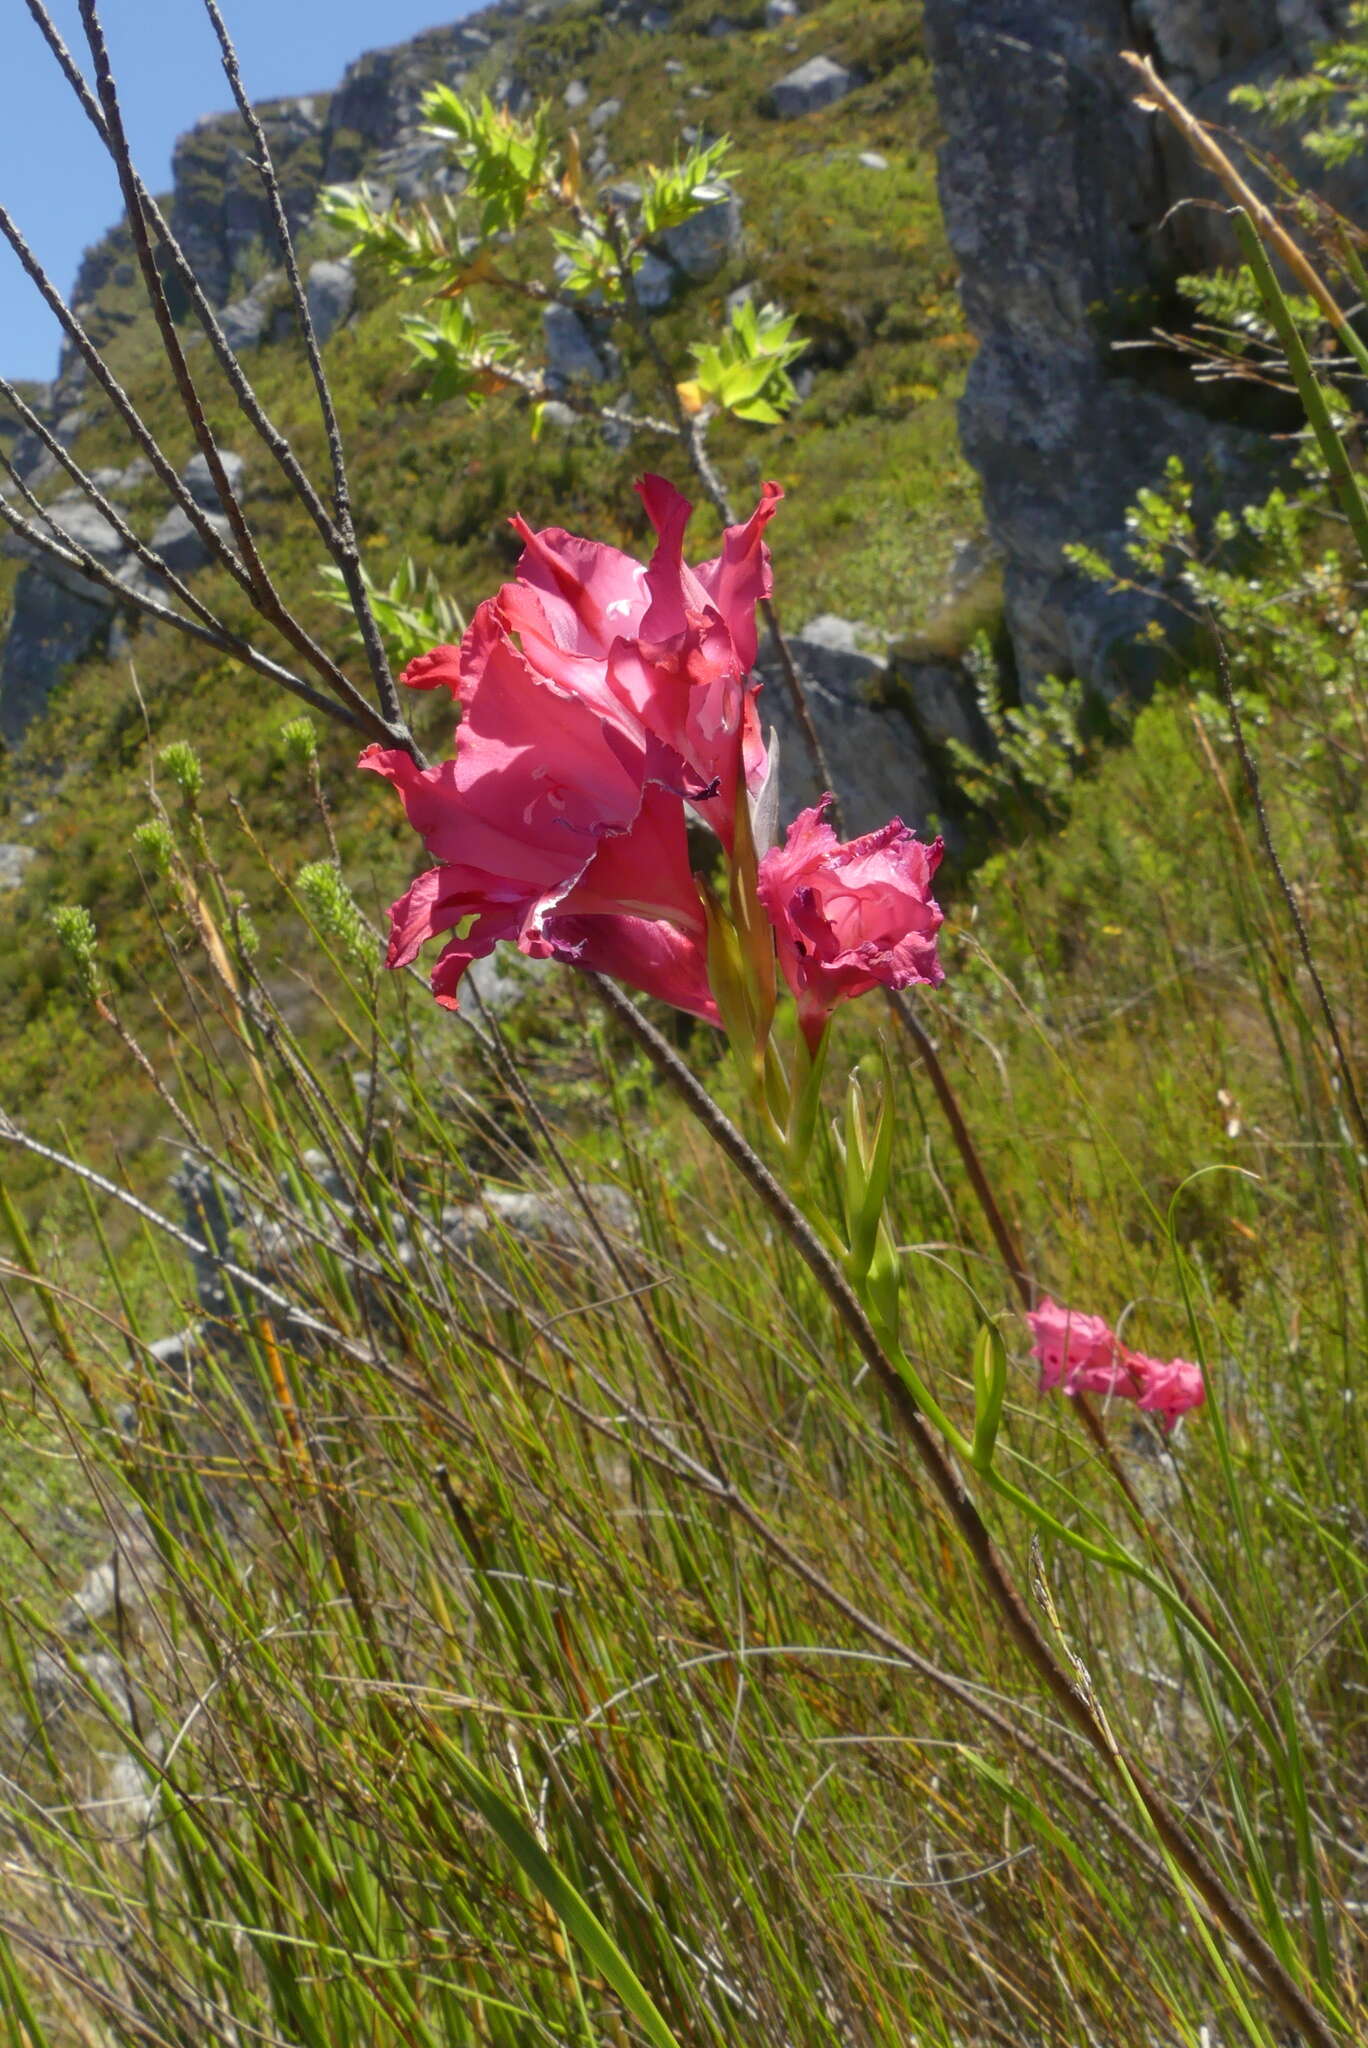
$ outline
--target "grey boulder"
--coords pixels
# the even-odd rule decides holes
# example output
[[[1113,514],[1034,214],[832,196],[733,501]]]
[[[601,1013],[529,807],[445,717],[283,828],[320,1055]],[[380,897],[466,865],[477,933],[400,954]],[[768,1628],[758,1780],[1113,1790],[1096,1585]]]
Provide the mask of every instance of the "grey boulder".
[[[279,272],[269,272],[248,293],[223,307],[218,314],[219,325],[230,347],[236,352],[256,347],[266,339],[271,328],[280,276]]]
[[[20,843],[0,843],[0,891],[11,891],[21,886],[28,868],[35,856],[35,849]]]
[[[204,454],[200,453],[191,458],[181,473],[181,479],[197,506],[206,511],[217,512],[220,508],[219,496],[211,475],[208,461]],[[235,452],[219,449],[218,455],[229,489],[236,495],[239,491],[245,466],[243,458]]]
[[[674,266],[692,280],[701,281],[713,276],[739,248],[741,239],[741,205],[735,195],[729,193],[726,197],[665,232],[659,238],[662,252]]]
[[[935,780],[914,724],[901,708],[879,701],[888,676],[884,660],[859,648],[855,625],[825,614],[787,639],[802,681],[806,703],[840,799],[847,836],[871,831],[897,816],[919,828],[938,807]],[[780,823],[788,823],[799,809],[815,803],[823,793],[814,772],[780,661],[772,645],[762,647],[759,667],[765,684],[758,702],[762,726],[775,732],[780,745]]]
[[[858,82],[854,73],[828,55],[818,55],[808,60],[775,82],[770,91],[775,110],[782,118],[794,118],[819,110],[840,100],[854,90]]]
[[[680,276],[672,265],[648,250],[634,274],[634,288],[638,303],[645,312],[654,313],[664,310],[670,303],[678,287]]]
[[[606,381],[610,373],[607,363],[596,347],[582,319],[572,308],[553,303],[543,310],[543,324],[548,383],[562,383],[580,381],[599,383]]]
[[[305,289],[310,317],[320,345],[325,344],[350,316],[355,305],[356,287],[354,265],[347,259],[323,259],[312,263],[307,274]]]
[[[150,545],[167,567],[178,575],[192,573],[206,564],[211,557],[208,545],[185,511],[179,505],[167,513],[152,535]],[[222,514],[206,513],[205,517],[211,526],[226,542],[231,533],[226,519]]]

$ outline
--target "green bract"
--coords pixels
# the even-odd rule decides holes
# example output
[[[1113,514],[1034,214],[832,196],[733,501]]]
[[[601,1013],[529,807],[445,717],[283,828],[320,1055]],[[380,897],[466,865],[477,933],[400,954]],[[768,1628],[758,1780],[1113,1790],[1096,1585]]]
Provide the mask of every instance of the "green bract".
[[[787,370],[803,353],[807,343],[791,337],[795,319],[769,303],[757,310],[750,301],[742,301],[733,308],[730,326],[719,342],[693,346],[697,384],[702,395],[744,420],[775,425],[794,403],[797,395]]]
[[[686,157],[665,169],[650,168],[640,204],[643,230],[654,236],[686,221],[707,207],[727,198],[727,188],[720,180],[721,168],[733,149],[730,138],[725,136],[713,142],[694,146]]]

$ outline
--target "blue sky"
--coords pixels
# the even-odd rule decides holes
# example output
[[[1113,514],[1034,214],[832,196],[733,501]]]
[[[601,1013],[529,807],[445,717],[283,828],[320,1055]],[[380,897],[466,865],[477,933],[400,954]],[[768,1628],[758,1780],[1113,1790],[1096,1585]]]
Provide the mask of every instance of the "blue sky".
[[[120,204],[112,167],[64,83],[22,0],[0,0],[0,199],[63,291],[69,289],[82,252],[119,216]],[[104,0],[100,10],[119,82],[125,117],[140,171],[154,191],[169,186],[172,142],[198,118],[230,104],[213,33],[199,0]],[[473,11],[463,0],[220,0],[238,50],[247,90],[256,99],[331,89],[354,57]],[[10,377],[49,377],[55,372],[59,331],[10,251],[0,239],[0,371]],[[49,0],[49,8],[73,54],[87,56],[75,0]]]

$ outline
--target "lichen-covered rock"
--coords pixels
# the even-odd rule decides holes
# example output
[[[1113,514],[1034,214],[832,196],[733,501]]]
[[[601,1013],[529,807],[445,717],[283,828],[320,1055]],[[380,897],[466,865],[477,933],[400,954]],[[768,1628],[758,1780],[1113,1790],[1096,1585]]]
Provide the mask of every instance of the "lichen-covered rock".
[[[21,843],[0,843],[0,892],[7,892],[21,886],[29,866],[35,857],[35,849]]]
[[[177,140],[173,154],[172,225],[210,299],[217,305],[229,298],[239,264],[249,249],[273,245],[270,209],[243,123],[235,113],[210,116]],[[266,135],[291,229],[302,227],[311,214],[323,176],[327,97],[261,103],[256,109]]]
[[[176,505],[161,520],[151,536],[150,546],[168,569],[179,575],[191,574],[205,566],[210,559],[209,547],[182,507]],[[225,542],[231,543],[231,534],[227,519],[222,514],[210,513],[205,515],[211,526]]]
[[[595,345],[580,315],[571,308],[552,303],[543,310],[543,324],[548,382],[554,385],[575,382],[603,383],[609,377],[609,368],[604,356]]]
[[[87,596],[78,595],[33,566],[23,569],[16,584],[11,621],[0,666],[0,740],[13,746],[46,707],[50,695],[70,667],[101,642],[109,627],[111,604],[108,594],[86,582]]]
[[[50,557],[20,539],[6,538],[3,550],[26,561],[15,586],[11,619],[0,661],[0,739],[12,746],[41,712],[65,671],[104,639],[117,598],[105,585],[91,580],[75,568]],[[68,493],[45,508],[54,535],[86,550],[103,567],[116,575],[126,555],[124,543],[111,523],[79,494]]]
[[[222,308],[218,314],[219,324],[230,347],[237,353],[256,347],[266,340],[271,332],[278,301],[281,272],[271,271],[264,275],[248,292]]]
[[[680,277],[674,266],[648,250],[634,274],[634,285],[637,301],[645,312],[654,313],[662,311],[669,305],[679,287]]]
[[[211,560],[210,548],[184,508],[178,505],[169,510],[151,535],[150,546],[172,572],[182,575],[193,573]],[[191,458],[180,475],[193,500],[220,538],[231,545],[231,527],[222,509],[206,456],[200,453]],[[231,493],[238,495],[245,466],[242,456],[230,451],[219,450],[219,459]],[[128,576],[144,574],[135,560],[128,565]]]
[[[181,479],[197,506],[207,511],[216,512],[220,509],[219,495],[213,479],[208,461],[203,453],[197,453],[186,464],[181,473]],[[230,490],[235,495],[239,492],[245,468],[244,458],[240,454],[219,448],[218,458]]]
[[[1028,689],[1052,670],[1073,672],[1108,690],[1144,681],[1151,659],[1135,640],[1156,607],[1131,593],[1115,597],[1067,567],[1061,549],[1079,539],[1115,558],[1123,545],[1125,509],[1177,451],[1198,485],[1198,514],[1264,492],[1276,478],[1278,455],[1259,425],[1185,399],[1170,375],[1161,388],[1148,352],[1117,352],[1113,343],[1145,334],[1175,299],[1177,278],[1230,255],[1229,233],[1219,209],[1180,207],[1183,197],[1210,192],[1182,149],[1134,106],[1135,84],[1117,54],[1140,44],[1205,112],[1229,121],[1228,91],[1243,78],[1304,67],[1315,39],[1344,26],[1348,0],[925,0],[925,26],[945,134],[939,171],[947,231],[960,264],[965,316],[980,341],[960,412],[964,448],[980,474],[989,525],[1004,554],[1007,620],[1022,680]],[[1334,196],[1353,207],[1368,196],[1368,168],[1342,174]]]

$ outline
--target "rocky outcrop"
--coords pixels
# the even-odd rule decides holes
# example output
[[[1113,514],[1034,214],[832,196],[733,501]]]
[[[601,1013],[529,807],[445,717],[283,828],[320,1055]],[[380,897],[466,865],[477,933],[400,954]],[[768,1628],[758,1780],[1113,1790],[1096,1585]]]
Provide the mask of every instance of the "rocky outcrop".
[[[966,317],[981,343],[960,411],[965,450],[981,474],[988,523],[1005,556],[1007,622],[1025,688],[1052,671],[1074,673],[1109,691],[1145,679],[1150,660],[1134,643],[1152,608],[1136,596],[1117,598],[1068,569],[1060,551],[1073,540],[1119,557],[1126,508],[1177,451],[1198,485],[1198,515],[1267,490],[1278,462],[1264,422],[1190,383],[1154,351],[1117,351],[1116,342],[1144,337],[1168,313],[1179,319],[1176,279],[1230,255],[1220,211],[1175,205],[1207,190],[1176,143],[1133,106],[1134,88],[1117,55],[1129,48],[1149,54],[1199,110],[1229,121],[1228,91],[1243,80],[1302,68],[1317,39],[1344,26],[1348,0],[925,0],[925,28],[946,135],[939,172],[948,233],[960,264]],[[1354,205],[1352,179],[1333,195]]]
[[[959,663],[883,649],[878,635],[845,618],[824,613],[786,637],[840,802],[845,826],[850,834],[875,830],[895,814],[919,830],[933,821],[953,839],[959,814],[947,747],[951,739],[984,754],[992,742],[975,710],[972,683]],[[780,817],[787,819],[822,796],[782,667],[772,646],[762,646],[759,669],[764,685],[759,701],[761,724],[778,739],[780,766]]]
[[[0,550],[25,562],[16,583],[9,629],[0,652],[0,741],[13,746],[42,713],[68,668],[104,644],[120,604],[119,592],[46,554],[4,530]],[[80,548],[125,587],[155,588],[147,570],[114,525],[79,491],[69,491],[52,500],[43,510],[53,535]],[[164,564],[178,574],[192,573],[208,561],[208,549],[184,510],[176,505],[160,521],[148,543]],[[230,532],[202,454],[194,456],[182,472],[183,483],[216,532],[227,541]],[[121,470],[98,471],[93,479],[113,506],[148,475],[147,464],[140,460]],[[238,454],[220,451],[231,490],[237,491],[245,464]]]
[[[217,305],[226,301],[246,256],[273,242],[268,202],[252,157],[250,138],[238,117],[224,114],[203,120],[178,140],[173,153],[172,226],[209,298]],[[329,134],[327,95],[265,103],[257,108],[277,171],[286,213],[293,229],[303,225],[312,212],[322,178]]]

